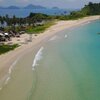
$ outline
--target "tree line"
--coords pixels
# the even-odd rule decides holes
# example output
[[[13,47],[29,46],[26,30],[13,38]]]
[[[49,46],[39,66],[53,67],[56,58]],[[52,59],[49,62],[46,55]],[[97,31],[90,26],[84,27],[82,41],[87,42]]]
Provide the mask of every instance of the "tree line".
[[[25,26],[33,26],[36,24],[34,23],[40,22],[41,23],[43,21],[52,20],[53,17],[45,14],[37,13],[30,13],[30,15],[24,18],[19,18],[14,15],[13,17],[9,17],[8,15],[4,16],[0,16],[0,19],[1,29],[4,29],[6,27],[12,28],[13,26],[13,28]]]
[[[100,15],[100,3],[95,3],[89,2],[88,4],[83,7],[80,11],[73,11],[69,14],[71,15],[57,16],[58,19],[67,20],[72,19],[76,19],[88,16],[96,15]]]

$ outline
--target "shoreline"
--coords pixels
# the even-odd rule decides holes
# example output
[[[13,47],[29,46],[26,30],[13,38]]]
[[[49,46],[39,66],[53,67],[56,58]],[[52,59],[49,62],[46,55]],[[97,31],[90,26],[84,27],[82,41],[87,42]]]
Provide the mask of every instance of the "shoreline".
[[[85,25],[83,24],[88,23],[95,20],[100,19],[100,16],[89,16],[91,17],[87,17],[80,19],[76,20],[60,21],[59,21],[54,25],[49,28],[44,32],[38,35],[37,37],[33,38],[33,41],[28,43],[29,44],[24,44],[14,50],[2,55],[0,55],[0,81],[2,81],[4,77],[5,77],[8,72],[9,74],[9,70],[11,71],[10,69],[14,62],[16,62],[16,60],[23,56],[32,50],[35,49],[40,45],[42,44],[40,43],[45,43],[45,39],[50,38],[59,32],[64,30],[67,29],[74,27],[78,27],[80,25]]]

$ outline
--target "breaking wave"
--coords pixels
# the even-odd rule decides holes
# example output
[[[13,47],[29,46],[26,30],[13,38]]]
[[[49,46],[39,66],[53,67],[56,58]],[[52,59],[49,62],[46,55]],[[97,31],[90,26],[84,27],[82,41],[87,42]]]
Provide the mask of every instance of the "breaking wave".
[[[57,37],[58,36],[53,36],[52,39],[51,37],[49,41],[52,41],[56,39]]]
[[[18,62],[18,58],[11,66],[9,69],[9,72],[7,73],[11,74],[13,68],[16,64]]]
[[[69,36],[66,34],[65,37],[66,38]]]
[[[21,56],[17,58],[16,61],[13,62],[9,69],[7,74],[3,77],[1,81],[2,85],[0,88],[1,91],[3,87],[8,84],[8,83],[11,78],[11,74],[14,67],[17,63]]]
[[[35,56],[35,58],[34,58],[32,66],[32,70],[35,70],[35,66],[39,65],[37,63],[37,62],[42,59],[42,52],[44,48],[42,46]]]
[[[5,82],[5,86],[7,84],[10,79],[10,77],[8,77]]]

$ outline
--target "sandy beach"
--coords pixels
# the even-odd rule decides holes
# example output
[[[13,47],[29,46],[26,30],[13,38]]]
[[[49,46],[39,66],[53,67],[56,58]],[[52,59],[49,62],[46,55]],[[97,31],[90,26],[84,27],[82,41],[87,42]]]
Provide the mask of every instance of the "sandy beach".
[[[42,33],[35,37],[33,35],[33,39],[32,42],[24,43],[26,44],[20,44],[22,45],[14,50],[2,55],[0,55],[0,80],[2,80],[5,75],[9,72],[9,69],[13,63],[15,61],[28,52],[31,52],[29,51],[33,49],[31,48],[35,48],[41,43],[43,43],[46,38],[49,38],[56,34],[56,33],[61,31],[65,29],[66,29],[80,25],[87,24],[85,23],[90,23],[90,21],[96,20],[100,18],[100,16],[89,16],[91,17],[86,17],[81,19],[75,20],[64,21],[60,21],[56,22],[56,24],[47,29],[44,33]],[[26,38],[27,40],[29,37],[28,35],[24,35],[21,39],[23,39],[22,43]],[[14,39],[13,41],[15,41]]]

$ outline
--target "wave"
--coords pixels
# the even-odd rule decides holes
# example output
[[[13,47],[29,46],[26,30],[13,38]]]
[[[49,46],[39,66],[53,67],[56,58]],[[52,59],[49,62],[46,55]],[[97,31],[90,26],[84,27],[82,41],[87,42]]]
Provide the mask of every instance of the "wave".
[[[5,83],[3,84],[7,85],[7,84],[11,78],[10,75],[11,74],[14,67],[18,61],[20,57],[18,58],[17,59],[17,60],[13,62],[10,68],[9,69],[8,74],[5,80]]]
[[[56,39],[57,37],[58,36],[53,36],[52,39],[51,37],[49,41],[52,41]]]
[[[13,68],[16,64],[18,62],[19,58],[11,65],[10,69],[9,67],[9,72],[7,73],[11,74]]]
[[[3,77],[1,81],[1,85],[0,90],[2,90],[4,86],[8,84],[8,83],[11,78],[11,74],[14,67],[17,63],[19,59],[20,59],[22,55],[18,57],[12,64],[9,69],[7,74]]]
[[[66,34],[65,37],[66,38],[69,36]]]
[[[39,65],[37,63],[37,62],[42,59],[42,52],[44,48],[42,46],[35,56],[35,58],[34,58],[32,66],[32,70],[35,70],[35,66]]]
[[[88,22],[84,22],[84,23],[80,25],[83,26],[81,25],[86,25],[92,22],[90,21],[86,21]]]
[[[10,77],[8,77],[5,82],[5,86],[7,84],[10,79]]]

